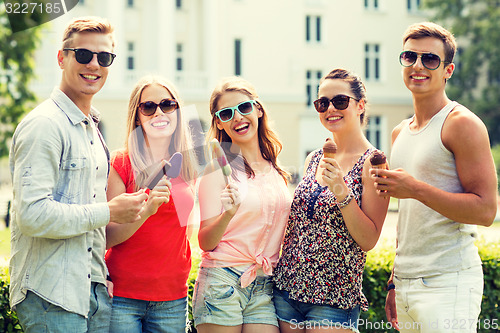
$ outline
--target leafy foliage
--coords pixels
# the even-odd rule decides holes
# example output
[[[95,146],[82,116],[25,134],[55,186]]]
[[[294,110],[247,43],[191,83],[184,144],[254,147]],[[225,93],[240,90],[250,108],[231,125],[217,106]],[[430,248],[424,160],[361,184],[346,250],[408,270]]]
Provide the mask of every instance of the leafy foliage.
[[[196,333],[197,331],[194,326],[194,322],[192,308],[192,304],[194,289],[195,284],[198,273],[199,265],[201,260],[199,251],[192,253],[192,264],[190,273],[187,281],[188,287],[188,333]]]
[[[12,32],[6,12],[2,11],[0,14],[0,157],[8,155],[9,141],[17,124],[22,116],[29,110],[30,103],[35,101],[35,97],[28,87],[29,82],[34,76],[33,69],[35,65],[34,60],[34,52],[38,45],[40,40],[39,33],[39,27],[35,27],[21,32],[13,33]]]
[[[380,250],[369,252],[363,278],[363,290],[370,303],[370,308],[367,312],[363,312],[359,318],[366,324],[358,329],[363,332],[398,332],[394,329],[388,330],[381,330],[380,327],[387,328],[381,323],[387,323],[385,312],[386,285],[392,269],[392,263],[394,256],[394,250],[386,247],[384,247]],[[500,244],[486,243],[479,241],[478,246],[483,265],[484,281],[484,289],[479,320],[481,324],[478,330],[481,333],[492,332],[492,320],[497,318],[500,311]]]
[[[9,302],[9,284],[8,280],[4,274],[0,273],[0,332],[13,333],[23,332],[23,331],[17,317],[16,313],[10,309]]]
[[[383,246],[378,248],[377,250],[368,252],[367,261],[365,266],[365,270],[363,274],[363,291],[369,302],[370,306],[368,311],[360,313],[360,324],[363,323],[363,327],[359,327],[360,331],[365,332],[370,332],[370,328],[369,323],[374,324],[381,324],[387,322],[385,312],[385,298],[387,293],[386,289],[387,281],[388,280],[392,270],[394,257],[394,247],[388,244],[383,244]],[[397,332],[395,329],[391,331]]]
[[[483,263],[484,285],[483,299],[481,306],[482,310],[479,319],[482,324],[481,329],[477,332],[491,332],[495,330],[491,329],[487,329],[488,325],[495,318],[498,322],[500,310],[500,244],[484,244],[478,248]]]
[[[455,60],[456,68],[452,78],[448,82],[447,92],[450,98],[456,100],[470,108],[474,112],[484,121],[488,129],[492,143],[500,143],[500,87],[500,53],[497,48],[500,43],[500,2],[496,0],[424,0],[424,7],[435,13],[433,20],[451,30],[459,42],[459,51]]]
[[[493,146],[491,150],[495,165],[496,166],[497,178],[500,179],[500,144],[495,144],[497,145]],[[500,183],[498,183],[497,186],[500,192]]]

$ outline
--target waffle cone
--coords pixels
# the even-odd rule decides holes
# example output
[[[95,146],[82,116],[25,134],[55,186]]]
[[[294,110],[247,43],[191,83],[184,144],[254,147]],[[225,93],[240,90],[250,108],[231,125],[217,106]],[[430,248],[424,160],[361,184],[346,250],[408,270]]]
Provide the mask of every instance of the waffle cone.
[[[336,155],[336,153],[334,152],[330,152],[324,151],[324,157],[326,158],[330,158],[334,159]]]
[[[373,170],[374,169],[387,169],[387,164],[385,163],[381,164],[372,165]]]

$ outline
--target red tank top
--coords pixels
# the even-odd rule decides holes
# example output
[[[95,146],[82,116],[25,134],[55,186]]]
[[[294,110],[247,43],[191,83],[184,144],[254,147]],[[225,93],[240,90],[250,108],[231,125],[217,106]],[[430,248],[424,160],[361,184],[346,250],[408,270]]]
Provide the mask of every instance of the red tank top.
[[[128,240],[109,249],[105,257],[110,276],[114,285],[114,295],[121,297],[151,301],[166,301],[179,299],[187,296],[187,280],[191,266],[191,252],[186,232],[187,220],[194,204],[194,194],[186,182],[180,178],[171,179],[172,185],[170,201],[166,204],[161,205],[156,214],[152,215]],[[111,163],[124,182],[127,194],[134,192],[134,180],[131,163],[127,152],[119,151],[113,154]]]

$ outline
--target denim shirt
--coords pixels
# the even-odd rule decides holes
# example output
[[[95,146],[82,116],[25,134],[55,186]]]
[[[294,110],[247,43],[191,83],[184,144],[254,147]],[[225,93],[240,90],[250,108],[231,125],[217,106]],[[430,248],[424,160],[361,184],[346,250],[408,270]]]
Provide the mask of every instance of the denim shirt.
[[[13,199],[11,228],[10,299],[12,308],[24,299],[28,290],[51,303],[61,307],[66,310],[88,317],[91,281],[105,282],[105,269],[103,259],[93,258],[93,248],[105,248],[102,238],[96,235],[103,234],[110,217],[109,208],[106,202],[96,202],[94,193],[96,180],[96,157],[90,140],[93,136],[89,121],[82,112],[63,92],[56,88],[49,98],[29,113],[18,126],[14,134],[10,154],[10,168],[13,186]],[[103,261],[99,276],[92,276],[92,262]],[[91,114],[93,118],[98,117],[97,111],[92,109]],[[98,136],[105,148],[102,136]]]

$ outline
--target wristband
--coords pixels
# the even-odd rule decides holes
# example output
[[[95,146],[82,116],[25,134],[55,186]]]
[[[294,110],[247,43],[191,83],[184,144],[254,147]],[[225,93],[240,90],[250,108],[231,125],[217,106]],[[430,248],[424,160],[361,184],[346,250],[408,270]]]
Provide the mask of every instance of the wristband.
[[[339,208],[343,208],[349,204],[354,197],[354,195],[350,189],[349,192],[347,196],[341,201],[337,203],[337,204]]]
[[[395,289],[395,287],[394,283],[389,283],[387,287],[387,291],[389,291]]]

